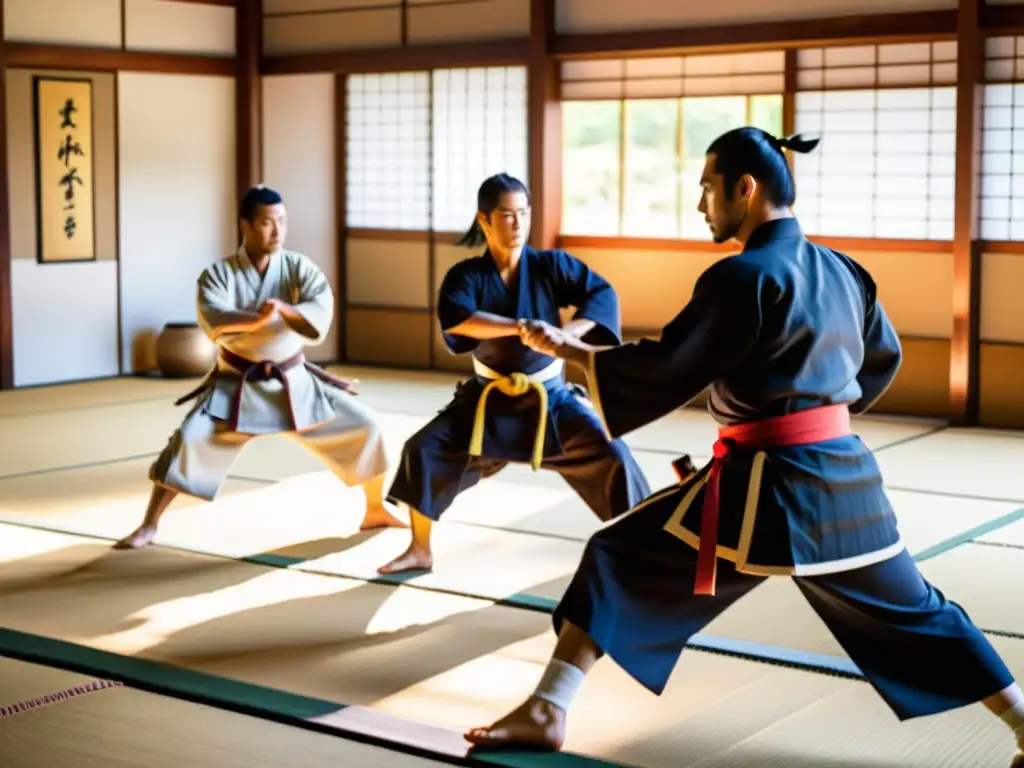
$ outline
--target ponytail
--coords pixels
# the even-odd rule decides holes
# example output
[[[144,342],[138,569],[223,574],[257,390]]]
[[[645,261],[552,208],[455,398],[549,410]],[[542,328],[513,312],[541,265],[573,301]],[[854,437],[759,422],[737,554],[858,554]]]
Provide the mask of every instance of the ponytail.
[[[456,246],[462,246],[470,248],[474,248],[486,242],[486,238],[477,218],[475,216],[471,226],[467,231],[456,243]]]
[[[793,152],[804,154],[810,152],[816,148],[821,140],[820,137],[809,136],[802,134],[795,134],[795,135],[776,140],[780,149],[787,149]]]

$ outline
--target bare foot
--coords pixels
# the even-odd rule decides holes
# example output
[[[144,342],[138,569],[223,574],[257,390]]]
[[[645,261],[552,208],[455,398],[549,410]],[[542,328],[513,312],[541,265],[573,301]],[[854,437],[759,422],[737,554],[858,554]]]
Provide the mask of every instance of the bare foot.
[[[363,520],[360,526],[361,531],[390,527],[399,528],[408,528],[409,525],[396,517],[387,509],[383,506],[368,506],[365,513]]]
[[[463,735],[467,741],[478,746],[493,747],[511,746],[530,747],[543,750],[556,751],[562,749],[566,736],[566,712],[543,699],[532,697],[507,715],[488,727],[471,729]]]
[[[379,574],[388,574],[414,570],[430,571],[433,566],[433,558],[431,553],[413,542],[403,554],[378,569]]]
[[[157,533],[156,527],[143,525],[138,528],[133,533],[114,544],[113,549],[119,550],[140,548],[149,545]]]

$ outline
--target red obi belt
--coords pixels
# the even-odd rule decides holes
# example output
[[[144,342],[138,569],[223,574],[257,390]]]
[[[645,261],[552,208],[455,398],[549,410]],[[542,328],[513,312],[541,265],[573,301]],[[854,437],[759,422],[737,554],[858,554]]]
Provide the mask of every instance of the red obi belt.
[[[722,468],[733,450],[757,451],[816,443],[851,435],[850,413],[846,404],[820,407],[757,421],[721,427],[713,451],[713,459],[704,491],[694,594],[714,596],[715,590],[719,517],[719,484]]]

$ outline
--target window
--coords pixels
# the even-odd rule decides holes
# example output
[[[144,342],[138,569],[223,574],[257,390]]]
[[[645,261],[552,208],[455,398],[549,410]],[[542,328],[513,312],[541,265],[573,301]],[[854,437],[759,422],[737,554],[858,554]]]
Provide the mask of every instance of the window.
[[[429,72],[364,75],[352,75],[347,78],[346,218],[349,227],[397,229],[429,229],[430,168],[429,137]]]
[[[782,130],[783,52],[567,62],[562,64],[563,132],[563,234],[707,239],[708,231],[702,215],[696,211],[700,196],[699,181],[708,145],[722,132],[744,125],[754,125],[778,135]]]
[[[476,194],[481,181],[496,172],[508,172],[527,183],[527,87],[525,67],[495,67],[349,76],[347,80],[346,149],[347,225],[351,227],[414,230],[463,231],[468,227],[476,210]]]
[[[983,94],[980,188],[980,237],[986,241],[1024,240],[1024,134],[1024,85],[1019,82],[1024,74],[1024,38],[1003,37],[986,39],[985,83]]]
[[[798,199],[794,208],[808,234],[876,238],[949,240],[953,238],[956,110],[956,43],[939,42],[801,50],[797,57],[796,131],[822,134],[822,142],[813,153],[793,157]]]
[[[579,101],[563,103],[563,195],[562,232],[598,235],[619,235],[620,188],[621,101]]]
[[[528,184],[527,127],[527,84],[525,67],[493,67],[485,68],[438,70],[433,73],[432,223],[436,231],[465,231],[476,213],[478,187],[487,177],[500,172],[508,173]]]

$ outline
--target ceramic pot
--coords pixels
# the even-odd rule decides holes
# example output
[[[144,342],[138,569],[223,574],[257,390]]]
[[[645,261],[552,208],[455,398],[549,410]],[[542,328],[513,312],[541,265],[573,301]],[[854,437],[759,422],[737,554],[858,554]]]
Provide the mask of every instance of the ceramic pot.
[[[197,323],[167,323],[158,337],[156,344],[156,357],[158,369],[163,376],[169,378],[193,378],[205,375],[213,366],[216,361],[217,349]]]

